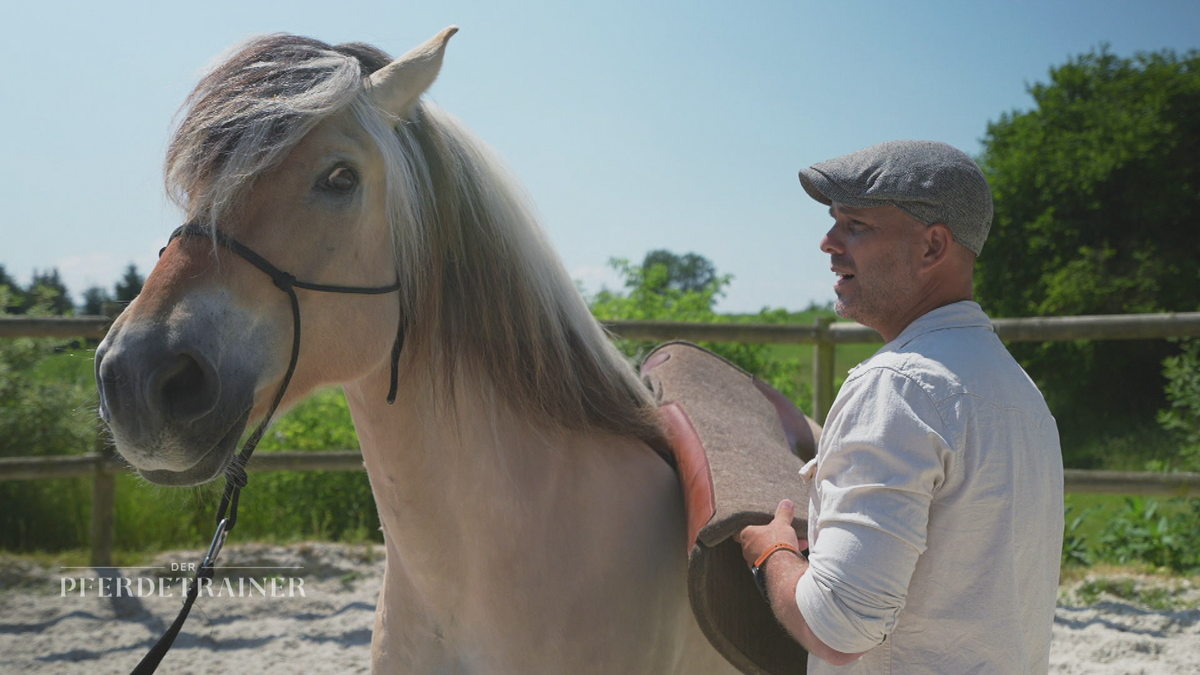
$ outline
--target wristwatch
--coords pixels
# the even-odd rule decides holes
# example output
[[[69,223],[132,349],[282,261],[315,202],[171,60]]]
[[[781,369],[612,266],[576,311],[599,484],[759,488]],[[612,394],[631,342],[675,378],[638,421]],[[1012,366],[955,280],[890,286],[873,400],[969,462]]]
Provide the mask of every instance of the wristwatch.
[[[787,550],[800,557],[806,557],[791,544],[784,542],[779,542],[769,547],[759,556],[751,570],[755,583],[763,598],[770,602],[767,592],[767,580],[765,568],[767,562],[772,555],[782,550]]]

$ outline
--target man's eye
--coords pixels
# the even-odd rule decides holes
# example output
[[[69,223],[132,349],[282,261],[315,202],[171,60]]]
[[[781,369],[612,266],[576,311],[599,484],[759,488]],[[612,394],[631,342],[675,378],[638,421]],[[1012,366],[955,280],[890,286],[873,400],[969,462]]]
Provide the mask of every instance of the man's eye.
[[[344,166],[340,166],[333,169],[322,181],[320,185],[323,189],[333,192],[343,194],[348,193],[354,190],[358,183],[358,178],[357,174],[353,169]]]

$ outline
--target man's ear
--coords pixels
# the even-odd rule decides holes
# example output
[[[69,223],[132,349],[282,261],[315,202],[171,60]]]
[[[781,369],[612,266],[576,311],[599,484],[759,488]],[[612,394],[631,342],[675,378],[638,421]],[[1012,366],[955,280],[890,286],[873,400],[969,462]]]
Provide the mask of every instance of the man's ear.
[[[922,269],[933,269],[949,259],[951,249],[954,244],[953,236],[948,227],[940,223],[934,223],[925,230],[923,239],[924,249],[921,264]]]

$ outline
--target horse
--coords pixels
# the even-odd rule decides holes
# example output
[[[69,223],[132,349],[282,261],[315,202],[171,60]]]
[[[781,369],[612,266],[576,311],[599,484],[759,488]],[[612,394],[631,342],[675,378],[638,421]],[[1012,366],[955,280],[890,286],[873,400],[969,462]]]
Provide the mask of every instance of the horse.
[[[387,563],[370,645],[373,669],[381,673],[733,673],[697,627],[686,596],[685,516],[677,477],[658,452],[667,442],[649,392],[594,318],[539,226],[529,199],[488,147],[448,114],[421,97],[439,73],[452,26],[397,60],[362,42],[334,45],[283,33],[251,39],[204,75],[186,101],[167,151],[165,183],[188,223],[164,248],[141,293],[116,320],[95,355],[101,414],[121,455],[151,484],[194,485],[242,470],[236,444],[251,424],[265,425],[316,388],[340,385],[347,396],[381,523]]]

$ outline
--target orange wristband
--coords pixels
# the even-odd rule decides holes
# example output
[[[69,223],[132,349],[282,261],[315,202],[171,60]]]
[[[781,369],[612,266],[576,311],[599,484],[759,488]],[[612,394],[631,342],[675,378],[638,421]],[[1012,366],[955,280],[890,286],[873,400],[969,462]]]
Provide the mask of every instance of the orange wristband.
[[[788,550],[799,556],[800,552],[795,547],[788,543],[784,542],[777,542],[765,550],[758,558],[753,565],[757,568],[762,567],[769,557],[780,550]]]

